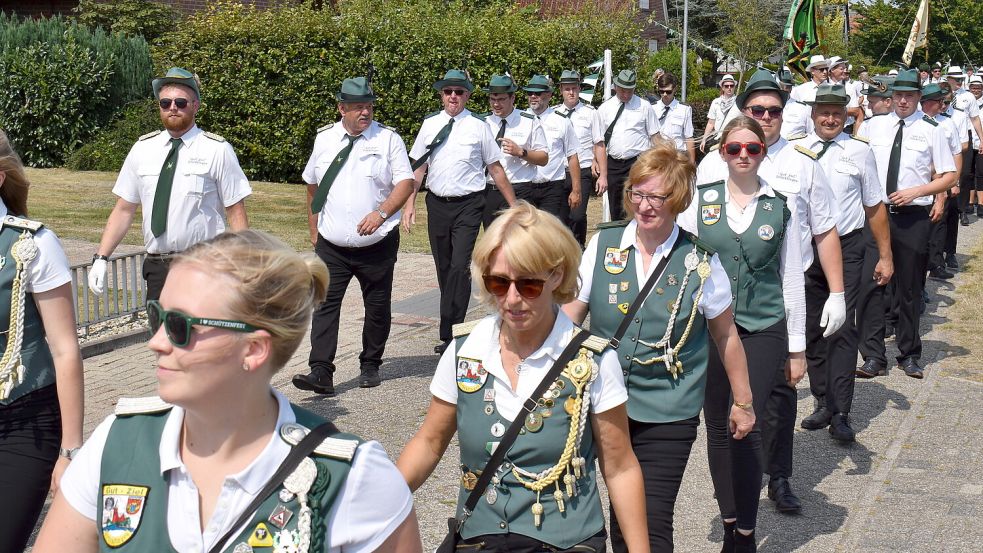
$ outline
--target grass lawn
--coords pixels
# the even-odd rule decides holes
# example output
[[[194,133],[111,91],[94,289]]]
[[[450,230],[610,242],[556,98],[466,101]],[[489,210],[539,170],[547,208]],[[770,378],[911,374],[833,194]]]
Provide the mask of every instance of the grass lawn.
[[[983,347],[979,339],[979,332],[983,324],[983,315],[978,307],[983,303],[983,243],[978,243],[969,254],[968,260],[962,263],[959,273],[962,279],[958,285],[955,304],[950,308],[950,319],[943,324],[943,328],[955,338],[951,343],[957,344],[966,351],[959,358],[958,367],[946,368],[946,373],[972,381],[983,383],[983,373],[980,369],[983,365]]]
[[[117,174],[104,172],[78,172],[61,169],[29,169],[27,173],[32,185],[28,203],[30,216],[43,222],[60,236],[97,243],[117,197],[111,193]],[[306,210],[306,189],[300,185],[253,181],[253,194],[246,201],[250,226],[273,233],[298,250],[310,249]],[[423,194],[417,197],[417,222],[410,234],[402,231],[400,251],[430,253],[426,227],[427,220]],[[124,244],[143,245],[140,229],[141,220],[138,209],[137,219],[124,239]],[[594,199],[589,206],[588,220],[591,230],[600,221],[601,201]]]

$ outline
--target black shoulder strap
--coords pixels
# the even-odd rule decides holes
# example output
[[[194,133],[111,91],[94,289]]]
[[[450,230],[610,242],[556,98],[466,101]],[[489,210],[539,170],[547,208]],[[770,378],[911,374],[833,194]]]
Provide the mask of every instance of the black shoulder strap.
[[[635,314],[636,314],[665,269],[673,253],[679,246],[682,241],[683,235],[677,237],[672,249],[665,257],[663,257],[660,261],[647,280],[626,312],[624,317],[615,334],[610,340],[611,347],[615,349],[619,347],[621,339],[627,331]]]

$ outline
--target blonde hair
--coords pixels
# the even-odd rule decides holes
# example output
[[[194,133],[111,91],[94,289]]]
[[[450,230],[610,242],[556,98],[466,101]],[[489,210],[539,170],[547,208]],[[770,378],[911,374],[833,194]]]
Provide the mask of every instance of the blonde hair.
[[[723,145],[727,143],[727,139],[732,132],[739,130],[749,130],[757,136],[760,142],[764,145],[763,154],[767,154],[767,143],[764,132],[760,125],[757,121],[750,117],[742,115],[735,118],[726,125],[723,130],[719,142],[721,155],[723,152]]]
[[[499,250],[503,251],[509,264],[518,274],[535,275],[558,270],[562,272],[562,280],[553,293],[553,302],[564,304],[574,299],[578,291],[578,270],[582,251],[570,230],[553,215],[534,207],[525,201],[518,201],[513,207],[503,211],[487,229],[476,245],[472,256],[471,273],[479,291],[478,298],[485,303],[494,306],[495,298],[484,286],[482,275],[487,273],[495,255]]]
[[[662,142],[641,154],[631,168],[623,192],[623,204],[629,217],[635,217],[635,207],[629,197],[633,186],[641,184],[654,176],[661,176],[664,184],[669,191],[666,202],[673,214],[683,213],[691,202],[693,193],[692,188],[696,175],[696,168],[685,153],[678,150],[672,142]]]
[[[15,151],[8,137],[4,131],[0,129],[0,171],[5,177],[0,188],[0,197],[11,215],[27,217],[27,201],[30,184],[27,178],[22,161]]]
[[[270,362],[275,371],[283,367],[294,353],[307,333],[313,309],[325,299],[329,276],[326,265],[312,253],[300,254],[278,239],[262,231],[249,229],[236,232],[226,232],[212,239],[195,245],[178,256],[173,265],[193,264],[210,273],[217,273],[237,281],[234,298],[228,307],[228,317],[268,331],[272,337],[272,352]]]

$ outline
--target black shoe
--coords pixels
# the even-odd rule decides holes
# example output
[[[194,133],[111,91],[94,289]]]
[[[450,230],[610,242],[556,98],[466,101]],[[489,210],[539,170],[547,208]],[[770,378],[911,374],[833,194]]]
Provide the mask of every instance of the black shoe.
[[[964,213],[960,214],[960,224],[963,226],[967,226],[970,224],[969,217],[967,213]]]
[[[923,369],[918,364],[917,359],[910,357],[899,362],[899,368],[904,371],[907,376],[918,379],[924,379]]]
[[[754,553],[757,551],[756,546],[756,540],[754,532],[748,535],[745,535],[738,531],[735,531],[735,542],[734,553]]]
[[[833,415],[829,428],[829,432],[833,439],[843,442],[854,442],[856,434],[855,432],[849,424],[848,413],[838,413]]]
[[[734,522],[723,522],[724,535],[721,553],[733,553],[735,549],[735,536],[736,521]]]
[[[810,430],[817,430],[827,427],[830,423],[832,414],[826,409],[824,400],[816,400],[815,405],[815,409],[813,413],[803,419],[800,424],[803,429]]]
[[[949,255],[946,257],[945,264],[946,268],[955,270],[959,270],[959,265],[957,259],[956,261],[955,255]]]
[[[776,510],[781,513],[786,514],[796,514],[801,512],[802,505],[800,500],[793,492],[787,479],[783,477],[779,477],[771,480],[768,486],[768,498],[776,502]],[[734,537],[739,537],[737,533]]]
[[[301,374],[293,376],[292,383],[296,388],[307,391],[312,391],[319,394],[330,396],[336,395],[333,383],[333,377],[332,373],[322,370],[312,370],[310,373],[305,375]]]
[[[376,387],[382,384],[378,368],[368,368],[361,371],[359,379],[359,387],[366,388]]]
[[[859,378],[865,378],[867,379],[879,376],[885,376],[888,374],[887,367],[871,359],[867,359],[861,367],[855,370],[855,376]]]
[[[954,274],[949,272],[942,266],[936,266],[931,268],[928,275],[932,278],[946,280],[954,278]]]
[[[979,217],[983,218],[983,204],[977,204],[976,207],[976,213],[977,217]]]
[[[451,341],[445,341],[447,342],[442,342],[438,344],[434,347],[434,353],[438,355],[442,355],[449,345]]]

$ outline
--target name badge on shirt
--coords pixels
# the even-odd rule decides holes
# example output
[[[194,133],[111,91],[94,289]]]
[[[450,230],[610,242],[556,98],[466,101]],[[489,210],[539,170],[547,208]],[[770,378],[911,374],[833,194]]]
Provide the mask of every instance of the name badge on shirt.
[[[210,165],[210,161],[208,158],[200,157],[192,157],[187,160],[188,165],[205,166]]]

